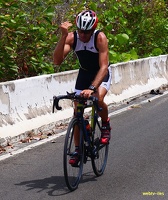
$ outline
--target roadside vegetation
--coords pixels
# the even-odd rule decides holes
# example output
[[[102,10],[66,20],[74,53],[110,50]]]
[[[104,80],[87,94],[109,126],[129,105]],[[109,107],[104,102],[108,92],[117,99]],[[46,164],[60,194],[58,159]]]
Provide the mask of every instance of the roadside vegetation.
[[[109,41],[109,54],[111,63],[123,62],[140,58],[159,55],[168,53],[168,3],[164,0],[102,0],[98,1],[80,0],[69,0],[65,1],[59,0],[1,0],[0,5],[0,82],[35,76],[45,74],[49,74],[78,68],[78,63],[73,53],[68,56],[63,64],[59,67],[53,65],[52,57],[54,48],[60,36],[59,25],[62,22],[67,20],[74,22],[75,18],[75,14],[86,8],[93,9],[97,13],[99,20],[99,26],[98,28],[105,32]],[[75,30],[75,24],[71,29],[71,30]]]

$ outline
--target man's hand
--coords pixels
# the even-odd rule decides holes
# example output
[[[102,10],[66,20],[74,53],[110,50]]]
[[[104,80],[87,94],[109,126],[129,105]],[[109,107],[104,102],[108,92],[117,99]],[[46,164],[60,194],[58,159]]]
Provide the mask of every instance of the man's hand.
[[[62,34],[62,36],[67,36],[68,34],[68,30],[72,25],[73,24],[67,21],[62,23],[61,23],[60,27]]]
[[[95,91],[88,89],[86,89],[84,90],[79,94],[85,98],[89,98],[94,92]]]

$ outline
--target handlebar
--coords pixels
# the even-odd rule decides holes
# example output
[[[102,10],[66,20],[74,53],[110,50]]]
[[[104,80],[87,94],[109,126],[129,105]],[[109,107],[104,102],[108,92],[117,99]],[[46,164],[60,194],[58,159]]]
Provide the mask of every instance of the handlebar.
[[[89,101],[90,99],[91,103],[90,105],[94,105],[97,110],[97,111],[101,111],[103,109],[99,107],[98,102],[98,98],[93,96],[88,97],[90,98],[85,98],[79,95],[76,95],[75,91],[74,93],[68,93],[68,91],[66,95],[54,96],[53,97],[53,108],[52,112],[54,113],[54,109],[56,108],[57,110],[61,110],[62,108],[63,107],[59,106],[59,101],[63,99],[67,99],[79,101],[77,102],[88,105],[87,102],[88,99]]]

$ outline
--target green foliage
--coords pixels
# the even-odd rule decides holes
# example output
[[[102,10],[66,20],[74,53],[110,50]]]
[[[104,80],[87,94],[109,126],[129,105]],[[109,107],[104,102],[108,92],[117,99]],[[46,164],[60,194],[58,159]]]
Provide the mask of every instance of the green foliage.
[[[0,80],[3,81],[41,74],[46,73],[54,73],[53,67],[50,56],[51,46],[53,39],[52,35],[54,30],[52,19],[54,16],[55,11],[53,1],[43,2],[39,0],[32,0],[10,1],[3,0],[0,4],[0,63],[0,71],[1,75]]]
[[[119,0],[112,0],[107,3],[104,9],[104,13],[99,12],[99,17],[101,24],[100,26],[106,34],[109,40],[110,55],[110,59],[111,63],[121,62],[144,57],[160,55],[161,54],[167,54],[168,50],[168,43],[165,41],[168,41],[168,28],[167,30],[168,23],[167,6],[164,0],[147,1]]]
[[[109,42],[109,55],[111,63],[123,62],[126,61],[151,56],[156,56],[168,53],[168,18],[167,14],[168,8],[168,4],[163,0],[153,0],[149,1],[145,0],[108,0],[104,1],[74,0],[63,1],[59,0],[48,0],[44,1],[38,0],[1,0],[0,5],[0,81],[4,81],[50,73],[69,70],[78,68],[78,62],[73,53],[69,55],[61,66],[61,69],[53,65],[52,57],[55,46],[60,37],[59,24],[64,21],[68,20],[74,22],[76,14],[82,10],[87,8],[95,10],[98,16],[99,20],[98,28],[105,32]],[[71,29],[71,30],[75,30],[75,24]]]

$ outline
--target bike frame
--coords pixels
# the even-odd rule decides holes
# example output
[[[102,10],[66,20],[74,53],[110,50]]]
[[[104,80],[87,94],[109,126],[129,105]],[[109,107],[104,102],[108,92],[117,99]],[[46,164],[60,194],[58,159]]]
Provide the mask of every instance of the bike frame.
[[[89,136],[88,136],[86,128],[84,119],[83,115],[84,113],[84,109],[90,107],[92,108],[91,113],[91,131],[94,130],[95,122],[95,118],[94,113],[95,115],[95,109],[94,105],[84,105],[84,104],[79,102],[77,106],[77,116],[75,116],[79,119],[79,123],[81,127],[81,129],[83,133],[84,142],[88,145],[85,146],[89,146],[91,145],[91,141]]]
[[[94,145],[90,143],[93,142],[88,135],[85,124],[83,115],[84,113],[84,109],[87,108],[91,107],[91,116],[90,114],[91,120],[91,124],[90,122],[91,130],[91,134],[93,138],[95,133],[95,128],[96,122],[98,126],[100,129],[100,125],[98,119],[99,115],[98,117],[98,112],[95,107],[95,105],[91,104],[91,105],[88,103],[89,104],[85,105],[84,104],[79,102],[77,106],[77,117],[79,120],[79,124],[80,124],[83,135],[80,135],[80,138],[84,138],[84,141],[85,145],[89,151],[91,156],[94,156],[94,153],[92,147]],[[103,144],[103,146],[101,148],[105,146]],[[87,101],[89,102],[89,100]]]

